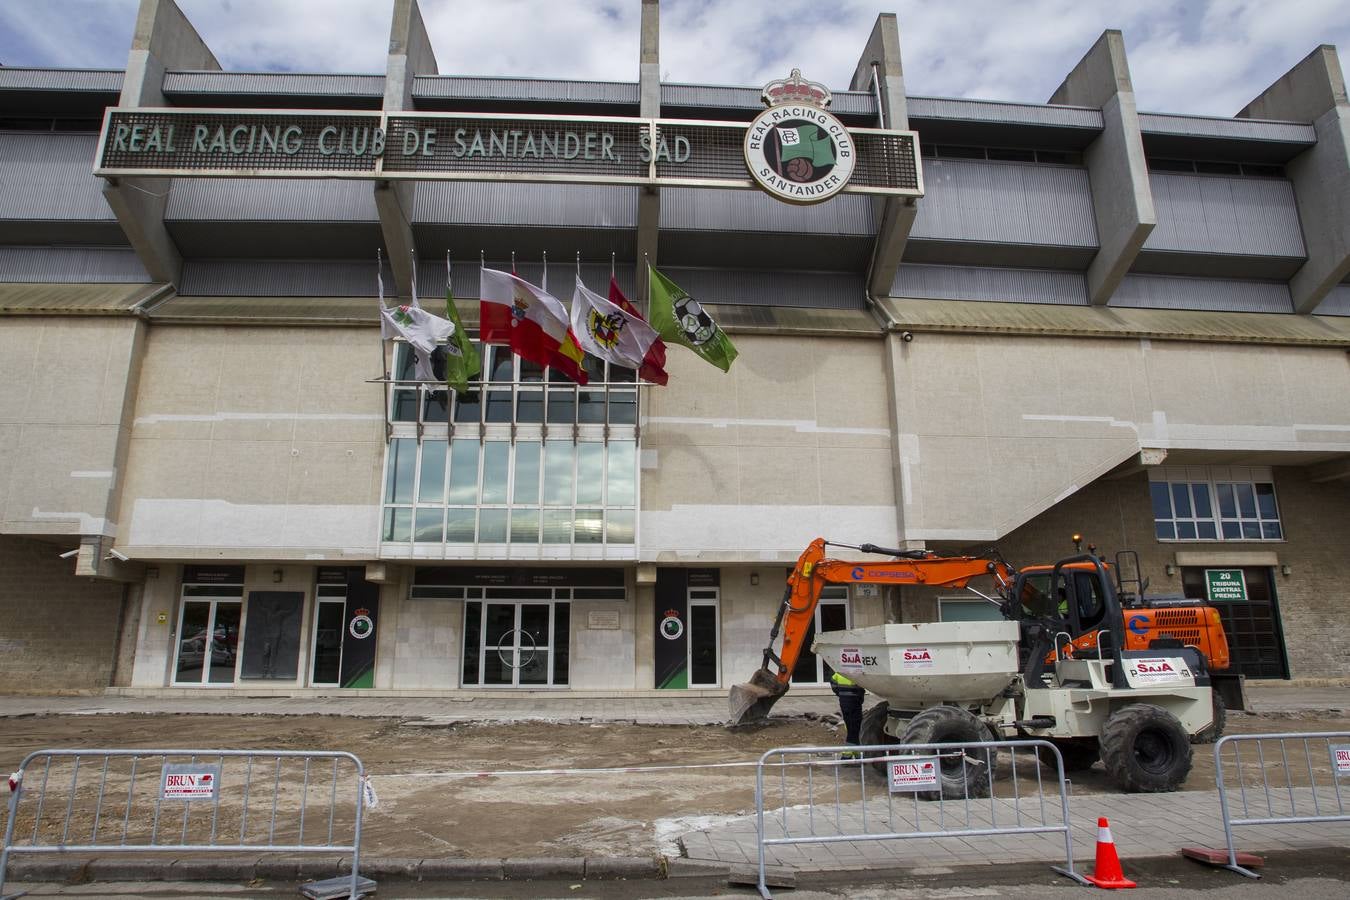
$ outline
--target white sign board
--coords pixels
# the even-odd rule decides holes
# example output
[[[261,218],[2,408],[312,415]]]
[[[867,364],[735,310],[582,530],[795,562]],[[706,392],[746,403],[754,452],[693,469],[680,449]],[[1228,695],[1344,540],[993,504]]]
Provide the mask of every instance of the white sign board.
[[[1124,660],[1131,685],[1148,685],[1186,682],[1190,680],[1191,674],[1180,658],[1143,658]]]
[[[618,610],[588,610],[587,625],[588,630],[619,630],[621,627],[620,614]]]
[[[187,764],[166,764],[163,768],[161,784],[161,800],[204,800],[217,801],[219,796],[220,765]]]
[[[902,649],[901,660],[901,668],[904,670],[929,669],[935,666],[934,652],[929,647],[906,647]]]
[[[1330,745],[1330,752],[1333,770],[1337,777],[1350,777],[1350,744],[1343,744],[1341,745]]]
[[[860,649],[855,647],[841,648],[838,671],[845,675],[863,673],[863,656]]]
[[[887,762],[889,791],[893,793],[926,790],[933,790],[938,787],[939,761],[937,756],[922,757],[917,756],[892,759]]]

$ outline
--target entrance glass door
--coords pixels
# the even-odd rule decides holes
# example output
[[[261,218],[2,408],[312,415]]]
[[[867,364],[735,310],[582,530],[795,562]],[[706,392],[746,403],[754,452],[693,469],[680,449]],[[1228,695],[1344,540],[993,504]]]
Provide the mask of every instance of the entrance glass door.
[[[547,686],[553,683],[553,648],[551,637],[553,630],[554,604],[521,602],[486,602],[484,606],[482,638],[480,658],[483,666],[482,684],[490,686]]]
[[[238,657],[242,604],[237,601],[197,600],[184,600],[181,617],[174,679],[175,683],[201,684],[234,684]]]
[[[688,603],[688,687],[717,687],[720,683],[720,655],[718,598],[720,589],[690,589]]]
[[[318,600],[315,625],[311,685],[336,685],[340,683],[340,678],[346,603],[345,599],[322,599]]]

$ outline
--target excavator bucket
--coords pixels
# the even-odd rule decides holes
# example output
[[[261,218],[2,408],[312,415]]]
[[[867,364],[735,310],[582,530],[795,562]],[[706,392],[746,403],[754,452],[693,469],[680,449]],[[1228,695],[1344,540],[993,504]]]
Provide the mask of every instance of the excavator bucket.
[[[748,683],[732,686],[729,697],[729,725],[740,725],[765,719],[777,700],[787,692],[788,684],[780,682],[768,668],[761,668],[754,673]]]

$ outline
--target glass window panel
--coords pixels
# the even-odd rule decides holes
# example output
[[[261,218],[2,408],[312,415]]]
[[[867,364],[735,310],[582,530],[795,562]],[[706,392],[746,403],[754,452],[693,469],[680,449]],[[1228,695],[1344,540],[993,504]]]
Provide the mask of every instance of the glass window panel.
[[[1175,527],[1173,523],[1169,521],[1155,521],[1155,534],[1158,539],[1170,540],[1175,539]]]
[[[520,362],[520,371],[519,380],[523,383],[543,383],[545,379],[545,372],[544,367],[536,363],[522,358]]]
[[[1192,518],[1192,509],[1190,499],[1189,485],[1182,483],[1173,483],[1171,487],[1173,503],[1177,518]]]
[[[209,672],[207,680],[210,683],[233,683],[235,676],[242,604],[235,602],[218,602],[215,606],[215,616],[209,656]]]
[[[417,440],[409,438],[400,438],[392,441],[389,449],[385,495],[385,503],[404,503],[411,502],[413,495],[414,467],[416,460]]]
[[[471,388],[469,391],[457,394],[455,409],[455,421],[459,423],[471,423],[480,421],[481,407],[481,392],[476,388]]]
[[[1163,482],[1150,482],[1150,489],[1154,519],[1170,519],[1172,515],[1170,495],[1167,483]]]
[[[1254,521],[1245,521],[1241,523],[1242,527],[1242,535],[1243,539],[1260,539],[1261,535],[1260,524]]]
[[[443,501],[445,475],[449,444],[438,441],[427,441],[422,445],[421,469],[418,490],[418,503],[439,503]]]
[[[573,502],[573,491],[574,445],[569,441],[546,441],[545,446],[545,467],[543,487],[543,503],[547,506],[571,506]]]
[[[611,441],[609,445],[607,475],[608,484],[607,505],[610,507],[635,506],[635,453],[636,443],[632,441]]]
[[[635,510],[625,510],[610,509],[606,511],[607,541],[611,544],[634,544],[634,532]]]
[[[207,632],[209,621],[211,603],[202,601],[190,601],[184,603],[179,629],[179,643],[175,677],[174,681],[185,682],[200,682],[209,643]]]
[[[1178,521],[1176,524],[1178,539],[1188,540],[1192,540],[1196,538],[1196,524],[1192,521]]]
[[[1256,483],[1255,488],[1256,500],[1260,518],[1265,519],[1278,519],[1278,513],[1273,484],[1267,483]]]
[[[539,423],[544,421],[544,392],[540,390],[521,389],[517,397],[516,423]]]
[[[632,425],[636,423],[637,411],[637,391],[620,389],[611,391],[609,398],[609,423],[614,424]]]
[[[575,542],[579,544],[597,544],[603,541],[602,527],[602,512],[598,510],[577,510],[575,518]]]
[[[1216,485],[1220,514],[1221,518],[1235,518],[1237,514],[1236,503],[1232,484],[1222,483]]]
[[[1217,539],[1217,530],[1214,521],[1199,521],[1197,524],[1199,538],[1212,540]]]
[[[460,438],[453,441],[451,445],[450,478],[447,501],[452,504],[462,504],[469,505],[478,503],[478,470],[479,442],[475,439]]]
[[[1235,490],[1238,500],[1239,515],[1243,518],[1256,518],[1256,506],[1253,486],[1249,484],[1235,484]]]
[[[1241,529],[1239,523],[1235,521],[1224,521],[1222,524],[1222,535],[1224,539],[1236,539],[1241,537]]]
[[[510,522],[510,542],[521,544],[537,544],[539,540],[540,511],[536,509],[526,509],[516,508],[511,511]]]
[[[487,607],[487,618],[484,642],[485,646],[492,648],[498,647],[504,644],[511,644],[514,638],[516,615],[514,604],[489,603]]]
[[[412,512],[411,508],[386,508],[383,535],[383,540],[393,542],[405,542],[411,539]]]
[[[637,380],[637,374],[636,370],[628,368],[615,364],[609,365],[608,379],[611,384],[620,383],[635,383]]]
[[[396,422],[417,422],[418,402],[417,392],[412,390],[395,390],[392,402],[391,419]]]
[[[420,508],[415,511],[415,541],[423,543],[439,543],[443,541],[443,528],[444,508]]]
[[[564,685],[568,683],[569,671],[570,603],[556,603],[553,608],[553,636],[552,641],[553,661],[552,684],[557,685]]]
[[[345,617],[345,603],[341,601],[319,602],[316,617],[314,655],[311,682],[317,684],[337,684],[339,679],[342,639]]]
[[[543,510],[543,541],[547,544],[570,544],[572,539],[573,513],[570,508],[565,510],[549,509]]]
[[[507,347],[493,346],[492,360],[488,380],[495,384],[510,384],[514,377],[514,358]],[[487,390],[486,422],[510,422],[512,414],[511,403],[511,393],[509,389]]]
[[[575,423],[576,407],[576,391],[572,389],[550,389],[548,393],[548,404],[547,419],[549,424],[571,424]]]
[[[425,391],[425,404],[423,412],[423,422],[443,423],[449,421],[449,410],[448,406],[449,400],[448,392],[443,390]]]
[[[579,398],[577,421],[583,424],[599,424],[605,422],[605,400],[606,392],[602,390],[588,390],[583,388],[578,392]]]
[[[1193,483],[1191,486],[1196,518],[1213,518],[1209,487],[1208,483]]]
[[[482,603],[469,602],[465,604],[465,619],[463,653],[462,683],[466,685],[479,684],[479,666],[481,650]]]
[[[516,444],[513,498],[513,504],[537,505],[539,501],[539,472],[541,449],[541,443],[536,441],[523,441]]]
[[[505,441],[489,441],[484,444],[483,459],[483,471],[482,504],[503,504],[507,502],[507,487],[509,466],[510,444]]]
[[[603,460],[604,444],[597,442],[582,442],[577,445],[577,477],[576,500],[577,504],[589,504],[598,505],[603,502],[603,491],[604,483]]]
[[[1282,539],[1282,532],[1280,523],[1268,521],[1261,523],[1262,533],[1262,537],[1266,539],[1277,540]]]
[[[505,543],[507,539],[507,523],[508,509],[480,509],[479,514],[479,532],[478,539],[480,543]]]
[[[475,536],[475,521],[476,509],[451,508],[447,512],[446,541],[450,543],[473,543]]]

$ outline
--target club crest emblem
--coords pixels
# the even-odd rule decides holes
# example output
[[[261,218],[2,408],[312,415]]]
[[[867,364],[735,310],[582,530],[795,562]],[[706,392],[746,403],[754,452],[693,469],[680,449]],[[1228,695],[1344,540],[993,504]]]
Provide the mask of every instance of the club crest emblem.
[[[622,332],[627,323],[626,319],[619,313],[603,314],[598,309],[590,309],[587,320],[587,324],[592,336],[599,345],[607,349],[612,349],[617,346]]]
[[[833,100],[830,91],[822,84],[803,80],[799,69],[793,69],[789,79],[770,82],[761,95],[769,107],[749,124],[744,141],[745,159],[752,178],[766,191],[779,199],[798,204],[816,203],[829,198],[843,189],[851,177],[856,161],[853,140],[842,123],[824,108]]]

